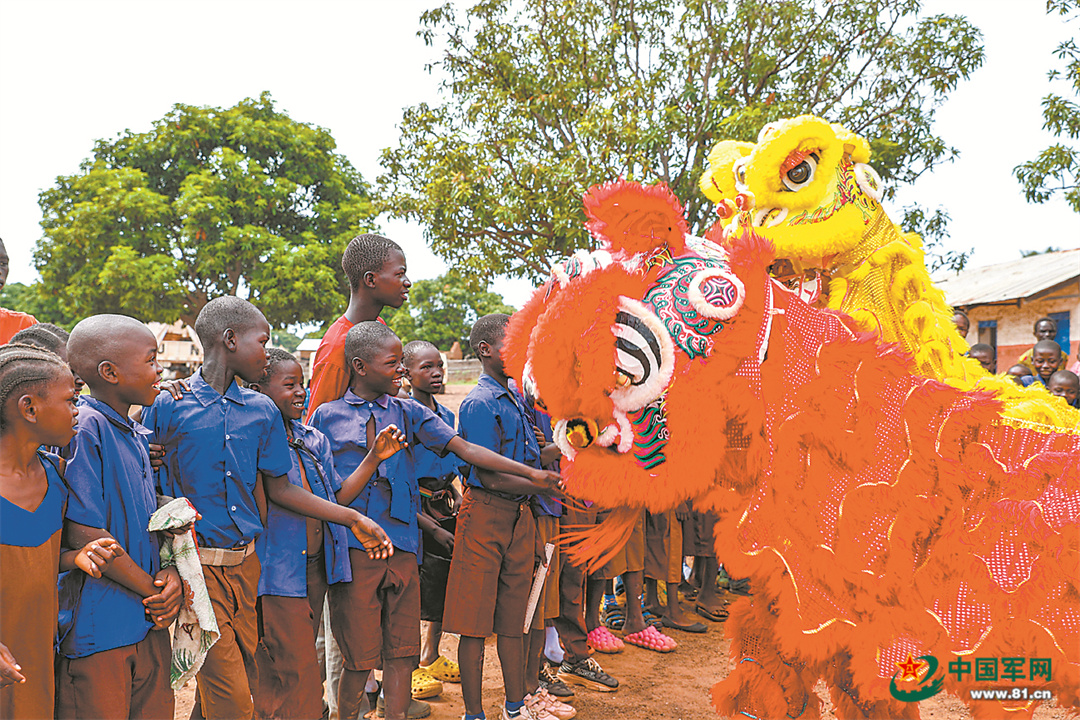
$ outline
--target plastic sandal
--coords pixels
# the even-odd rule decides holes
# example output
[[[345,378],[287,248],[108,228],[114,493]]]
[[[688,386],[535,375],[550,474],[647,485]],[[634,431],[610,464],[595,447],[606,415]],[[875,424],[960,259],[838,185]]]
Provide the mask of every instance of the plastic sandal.
[[[440,655],[431,665],[425,666],[421,665],[419,668],[425,671],[433,678],[441,682],[460,683],[460,669],[458,664]]]
[[[614,635],[603,626],[599,626],[587,634],[587,644],[598,652],[606,654],[615,654],[623,651],[625,647],[624,642]]]
[[[660,617],[656,615],[651,611],[647,609],[643,606],[642,611],[642,615],[644,620],[647,625],[658,629],[664,626]]]
[[[646,649],[662,653],[668,653],[673,651],[678,647],[678,643],[672,638],[662,633],[650,625],[643,630],[635,633],[624,635],[623,640],[627,643]]]
[[[601,617],[602,624],[608,629],[614,631],[621,631],[625,623],[626,615],[624,608],[616,602],[607,602],[602,610]]]
[[[413,700],[420,700],[437,696],[442,692],[443,688],[442,683],[434,678],[424,669],[418,668],[413,671],[411,679],[411,692]]]

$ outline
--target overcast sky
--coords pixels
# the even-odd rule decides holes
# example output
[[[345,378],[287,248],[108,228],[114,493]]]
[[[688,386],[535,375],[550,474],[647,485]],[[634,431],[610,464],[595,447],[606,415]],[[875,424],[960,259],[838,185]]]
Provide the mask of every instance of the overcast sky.
[[[330,2],[225,1],[141,2],[6,0],[0,4],[0,233],[12,257],[10,282],[33,282],[32,248],[40,233],[37,195],[60,175],[75,173],[97,138],[111,138],[125,129],[144,132],[176,103],[229,107],[266,89],[293,119],[328,128],[340,149],[370,182],[379,174],[378,151],[395,143],[402,107],[437,99],[436,81],[422,69],[434,57],[415,35],[420,11],[437,3],[420,0]],[[1018,258],[1020,249],[1080,247],[1080,218],[1061,201],[1040,205],[1027,205],[1010,170],[1052,141],[1041,129],[1040,101],[1050,88],[1045,78],[1055,44],[1078,28],[1046,15],[1042,0],[933,0],[925,4],[927,12],[965,13],[985,34],[986,64],[936,112],[936,131],[961,151],[961,157],[903,192],[890,213],[899,219],[899,205],[914,202],[945,207],[952,217],[950,248],[975,248],[972,264],[978,266]],[[405,247],[413,279],[435,277],[446,268],[425,246],[419,226],[382,219],[383,230]],[[528,296],[527,283],[501,280],[494,287],[519,307]]]

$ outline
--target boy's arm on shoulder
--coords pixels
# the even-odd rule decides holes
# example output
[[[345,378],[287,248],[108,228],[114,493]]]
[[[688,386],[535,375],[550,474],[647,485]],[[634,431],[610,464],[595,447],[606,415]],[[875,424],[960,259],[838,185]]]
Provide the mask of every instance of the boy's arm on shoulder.
[[[153,578],[134,562],[129,555],[125,553],[110,562],[102,575],[145,598],[157,594],[158,590],[154,584]],[[68,520],[64,524],[65,547],[80,548],[96,540],[107,539],[116,541],[115,537],[105,529],[89,526]]]
[[[447,445],[447,449],[471,465],[477,473],[477,477],[483,485],[489,489],[512,494],[540,494],[545,495],[558,494],[558,473],[531,467],[502,456],[485,447],[471,443],[456,435]]]

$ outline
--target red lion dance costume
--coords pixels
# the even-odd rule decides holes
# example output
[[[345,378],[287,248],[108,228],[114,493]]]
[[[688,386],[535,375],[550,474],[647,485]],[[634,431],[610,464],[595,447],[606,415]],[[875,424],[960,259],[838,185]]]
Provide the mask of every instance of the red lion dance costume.
[[[1001,402],[987,392],[959,389],[918,375],[909,355],[834,310],[814,308],[768,275],[774,248],[752,232],[733,238],[688,236],[681,206],[667,188],[619,182],[590,189],[584,203],[601,250],[579,253],[553,267],[552,277],[511,321],[503,353],[509,370],[553,417],[569,492],[616,510],[607,523],[577,537],[576,556],[596,566],[626,539],[639,509],[666,510],[689,498],[720,513],[715,538],[719,556],[734,575],[751,577],[755,595],[734,602],[727,625],[734,669],[713,690],[714,706],[723,715],[756,718],[818,718],[821,710],[814,683],[825,679],[838,717],[918,718],[917,691],[959,694],[978,717],[1031,717],[1037,701],[969,701],[968,690],[989,687],[974,676],[975,658],[1025,659],[1024,677],[992,684],[1051,691],[1061,705],[1080,711],[1080,536],[1080,437],[1001,423]]]

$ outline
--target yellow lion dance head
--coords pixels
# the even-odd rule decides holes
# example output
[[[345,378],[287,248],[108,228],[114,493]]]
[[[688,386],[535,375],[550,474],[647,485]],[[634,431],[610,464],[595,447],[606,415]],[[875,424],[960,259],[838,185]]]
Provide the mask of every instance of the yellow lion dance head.
[[[884,188],[880,177],[868,163],[871,154],[867,140],[840,126],[809,115],[769,123],[760,131],[758,142],[720,141],[709,154],[709,165],[699,181],[702,191],[718,205],[718,212],[727,229],[750,226],[760,235],[772,240],[778,256],[808,267],[827,267],[826,257],[855,248],[863,238],[867,225],[878,216],[884,216],[879,203]]]

